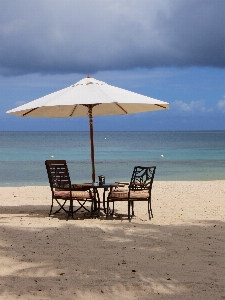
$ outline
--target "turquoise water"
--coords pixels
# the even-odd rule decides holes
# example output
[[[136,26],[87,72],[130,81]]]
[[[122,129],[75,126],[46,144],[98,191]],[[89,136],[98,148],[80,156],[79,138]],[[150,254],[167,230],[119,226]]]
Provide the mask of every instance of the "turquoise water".
[[[212,180],[225,179],[225,131],[213,131],[205,132],[95,132],[94,136],[96,169],[96,176],[104,174],[107,181],[129,181],[134,165],[140,165],[144,166],[155,165],[157,167],[155,180]],[[66,159],[68,163],[72,182],[84,182],[91,181],[91,169],[89,132],[0,132],[0,186],[43,185],[48,185],[48,181],[44,163],[45,159],[51,159],[54,155],[54,159]]]

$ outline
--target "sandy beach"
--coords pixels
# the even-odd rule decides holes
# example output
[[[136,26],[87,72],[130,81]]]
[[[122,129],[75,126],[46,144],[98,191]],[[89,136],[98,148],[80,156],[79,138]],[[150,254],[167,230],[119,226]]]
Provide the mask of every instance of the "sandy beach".
[[[39,187],[0,187],[1,212],[0,217],[1,246],[0,265],[0,299],[102,299],[211,299],[225,299],[225,249],[224,245],[225,237],[225,181],[194,181],[166,182],[154,181],[152,193],[152,203],[154,218],[148,221],[147,203],[137,203],[135,209],[135,218],[129,223],[125,216],[127,212],[127,207],[125,203],[116,203],[117,216],[106,220],[104,214],[98,219],[92,219],[82,213],[67,221],[64,212],[52,217],[48,216],[51,200],[51,195],[49,186]]]

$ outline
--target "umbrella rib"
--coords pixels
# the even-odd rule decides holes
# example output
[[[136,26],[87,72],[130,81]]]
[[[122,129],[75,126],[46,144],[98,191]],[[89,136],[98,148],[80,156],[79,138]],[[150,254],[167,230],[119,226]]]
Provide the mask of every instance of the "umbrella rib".
[[[40,107],[35,107],[37,108],[34,108],[23,114],[22,116],[25,116],[39,108]]]
[[[114,103],[126,114],[128,114],[128,112],[121,106],[116,102]]]
[[[71,115],[70,113],[70,117],[72,117],[77,107],[77,105],[75,105],[73,109]]]
[[[153,105],[166,109],[166,107],[162,105],[156,104]]]

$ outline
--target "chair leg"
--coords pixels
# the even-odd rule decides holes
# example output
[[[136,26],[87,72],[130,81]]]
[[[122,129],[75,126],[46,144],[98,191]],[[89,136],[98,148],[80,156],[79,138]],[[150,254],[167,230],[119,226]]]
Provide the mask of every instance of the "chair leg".
[[[89,209],[88,209],[84,206],[87,201],[87,199],[81,199],[83,200],[76,199],[78,203],[80,206],[79,208],[74,211],[74,213],[75,213],[81,209],[83,209],[87,211],[88,213],[89,211]],[[81,203],[82,202],[84,203]]]
[[[108,219],[109,209],[109,200],[107,198],[107,202],[106,215],[106,219]]]
[[[109,212],[110,210],[110,215],[112,215],[113,217],[114,211],[114,202],[115,201],[111,200],[112,207],[112,211],[109,206],[109,202],[107,198],[106,214],[106,218],[108,218]]]
[[[134,201],[131,202],[132,208],[132,216],[134,216]]]
[[[94,201],[92,201],[91,204],[91,217],[93,220],[93,211],[94,205]]]
[[[131,203],[128,199],[128,217],[129,223],[131,221],[130,210]]]
[[[149,199],[148,202],[148,211],[150,221],[152,217],[153,219],[153,214],[151,206],[151,199]]]
[[[114,200],[113,203],[113,207],[111,215],[112,214],[113,216],[114,212]]]
[[[66,205],[67,200],[66,199],[62,205],[56,198],[54,200],[52,197],[52,202],[49,214],[49,217],[52,213],[53,205],[53,201],[55,200],[59,206],[60,208],[52,214],[56,214],[62,210],[66,213],[68,213],[68,212],[64,207],[65,203]]]
[[[49,217],[50,217],[52,213],[53,203],[53,197],[52,199],[52,203],[50,208]]]

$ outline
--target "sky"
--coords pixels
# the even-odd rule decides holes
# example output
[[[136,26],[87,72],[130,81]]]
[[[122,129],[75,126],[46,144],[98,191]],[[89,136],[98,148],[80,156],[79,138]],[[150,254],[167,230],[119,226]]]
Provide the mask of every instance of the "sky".
[[[94,130],[225,130],[225,0],[94,0],[0,0],[0,131],[30,130],[34,131],[47,130],[51,131],[62,130],[89,130],[88,119],[84,117],[67,119],[22,118],[7,114],[6,111],[25,103],[72,85],[89,74],[93,77],[106,83],[170,103],[170,110],[122,116],[94,117]]]

